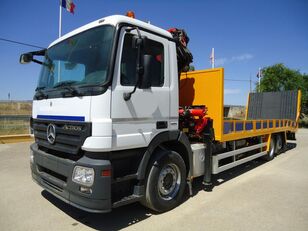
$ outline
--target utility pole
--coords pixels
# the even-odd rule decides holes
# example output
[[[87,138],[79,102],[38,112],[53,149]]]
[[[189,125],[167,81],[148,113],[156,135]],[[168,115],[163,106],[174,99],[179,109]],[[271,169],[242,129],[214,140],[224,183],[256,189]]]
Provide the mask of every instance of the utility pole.
[[[214,48],[212,48],[210,59],[211,60],[212,68],[215,68],[215,57]]]
[[[251,74],[250,72],[250,77],[249,81],[250,85],[250,92],[252,92],[252,85]]]
[[[259,92],[261,92],[261,85],[260,87],[261,79],[261,67],[259,67],[258,77],[259,79]]]

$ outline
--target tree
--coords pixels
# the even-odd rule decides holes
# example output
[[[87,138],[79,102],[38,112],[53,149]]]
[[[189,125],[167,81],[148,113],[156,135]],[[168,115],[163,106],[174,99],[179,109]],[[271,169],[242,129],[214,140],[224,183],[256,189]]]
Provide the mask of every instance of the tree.
[[[261,92],[275,91],[296,90],[301,90],[302,94],[302,113],[308,114],[308,74],[301,74],[298,70],[294,70],[287,67],[281,63],[280,64],[276,64],[272,66],[266,67],[262,69],[262,76],[260,86],[257,83],[256,89],[257,91],[261,90]]]
[[[308,74],[304,74],[303,77],[303,82],[304,82],[302,90],[303,97],[302,98],[303,103],[302,104],[302,112],[307,115],[308,115]]]
[[[195,71],[195,67],[193,65],[189,65],[189,70],[187,71]]]

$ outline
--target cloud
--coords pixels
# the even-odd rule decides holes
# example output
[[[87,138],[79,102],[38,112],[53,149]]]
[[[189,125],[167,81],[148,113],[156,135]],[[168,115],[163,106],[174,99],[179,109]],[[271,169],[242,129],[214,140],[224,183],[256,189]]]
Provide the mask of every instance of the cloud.
[[[253,58],[254,56],[251,54],[243,54],[238,56],[234,56],[230,59],[233,61],[240,61],[249,60]]]
[[[237,56],[233,56],[230,58],[221,58],[215,59],[215,63],[217,66],[221,66],[225,64],[235,62],[239,62],[249,60],[255,57],[251,54],[247,53],[246,54],[242,54]]]
[[[226,58],[217,58],[219,59],[215,59],[215,63],[217,66],[224,65],[227,61],[228,63],[228,59]]]
[[[239,89],[230,89],[226,88],[228,89],[224,89],[224,94],[228,95],[237,94],[238,94],[242,91]]]

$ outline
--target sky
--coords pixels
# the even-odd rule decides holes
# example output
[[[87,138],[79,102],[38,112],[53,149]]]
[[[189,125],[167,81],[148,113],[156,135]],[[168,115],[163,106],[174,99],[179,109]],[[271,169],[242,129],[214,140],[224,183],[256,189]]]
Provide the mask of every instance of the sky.
[[[76,6],[74,15],[62,9],[62,35],[85,24],[103,17],[116,14],[124,15],[128,10],[134,11],[137,18],[162,28],[167,29],[174,27],[185,29],[190,39],[188,46],[194,57],[193,64],[197,70],[211,68],[210,59],[211,48],[215,48],[216,67],[225,67],[225,104],[240,105],[245,105],[250,88],[250,81],[251,77],[253,90],[257,79],[256,75],[259,67],[263,68],[278,63],[282,63],[291,68],[296,69],[303,73],[308,73],[308,0],[204,0],[196,1],[170,0],[166,1],[130,0],[72,0]],[[59,15],[59,0],[0,0],[0,38],[9,39],[42,47],[46,47],[58,37]],[[19,57],[21,53],[37,50],[36,48],[0,41],[0,100],[7,100],[9,92],[12,100],[32,100],[41,66],[34,63],[23,65],[19,64]]]

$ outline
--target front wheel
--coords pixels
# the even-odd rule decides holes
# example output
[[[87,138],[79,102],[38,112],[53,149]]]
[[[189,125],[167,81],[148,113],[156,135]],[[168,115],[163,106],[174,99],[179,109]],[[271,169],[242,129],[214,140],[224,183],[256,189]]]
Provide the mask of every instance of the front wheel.
[[[158,212],[164,212],[170,210],[174,208],[180,204],[182,200],[185,188],[186,182],[186,168],[185,163],[181,156],[177,153],[173,151],[169,151],[162,155],[158,155],[154,161],[148,173],[146,181],[146,192],[144,205]]]

